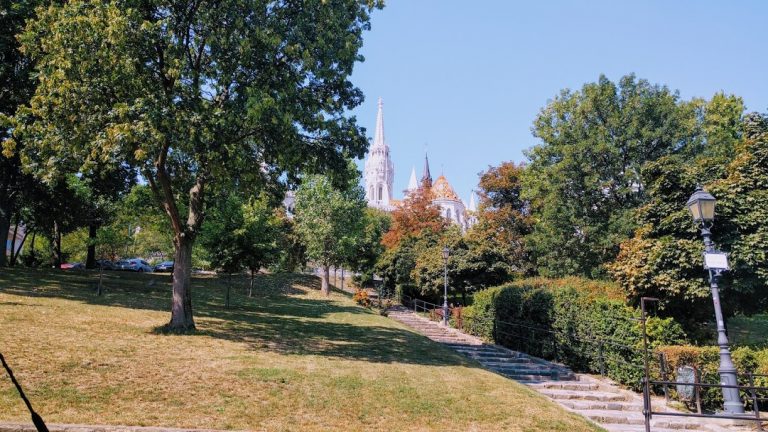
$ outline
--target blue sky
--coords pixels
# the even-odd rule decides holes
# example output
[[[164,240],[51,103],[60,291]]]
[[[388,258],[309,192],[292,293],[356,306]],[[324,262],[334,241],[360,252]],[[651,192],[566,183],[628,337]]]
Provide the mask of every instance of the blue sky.
[[[384,99],[385,131],[395,167],[395,191],[404,190],[413,165],[420,175],[426,145],[434,178],[443,171],[465,202],[478,180],[478,173],[505,160],[524,161],[523,151],[538,143],[531,133],[531,125],[539,110],[563,88],[579,89],[584,83],[596,81],[601,73],[615,82],[628,72],[679,91],[683,98],[708,97],[720,90],[742,96],[749,110],[767,112],[768,104],[768,1],[536,1],[389,0],[384,10],[373,12],[372,30],[364,35],[364,63],[357,64],[351,81],[365,92],[366,102],[353,112],[373,137],[378,96]]]

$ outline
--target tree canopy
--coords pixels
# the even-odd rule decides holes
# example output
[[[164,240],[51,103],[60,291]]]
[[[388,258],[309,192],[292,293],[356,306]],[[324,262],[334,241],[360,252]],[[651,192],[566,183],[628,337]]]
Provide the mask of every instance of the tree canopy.
[[[612,259],[618,251],[618,244],[631,235],[636,226],[632,216],[632,210],[646,201],[647,180],[642,174],[643,165],[666,155],[689,151],[700,146],[697,103],[681,101],[677,93],[629,75],[614,83],[603,76],[595,83],[585,84],[580,91],[564,90],[540,112],[534,123],[533,133],[542,142],[527,153],[530,163],[523,178],[523,198],[529,201],[534,222],[533,231],[528,238],[529,248],[541,274],[550,276],[579,275],[598,277],[605,274],[602,265]]]
[[[373,8],[381,6],[378,1],[347,1],[269,2],[262,0],[177,3],[164,0],[76,0],[42,9],[20,37],[23,54],[33,60],[38,78],[36,91],[29,104],[18,112],[14,120],[14,137],[3,142],[6,155],[20,150],[26,169],[53,183],[60,172],[88,173],[100,166],[128,166],[139,170],[167,215],[174,233],[175,258],[171,329],[194,328],[190,291],[191,251],[204,219],[207,194],[227,189],[233,184],[257,188],[278,183],[281,178],[296,179],[300,173],[345,168],[347,157],[361,157],[368,145],[360,127],[345,113],[362,102],[363,94],[348,81],[354,63],[363,59],[358,53]]]
[[[354,253],[363,231],[363,218],[365,205],[364,192],[361,186],[352,181],[343,191],[334,187],[329,176],[313,175],[305,178],[296,193],[295,218],[297,231],[306,247],[307,257],[322,267],[322,292],[327,295],[331,292],[328,279],[330,266],[336,266],[349,261],[350,254]]]

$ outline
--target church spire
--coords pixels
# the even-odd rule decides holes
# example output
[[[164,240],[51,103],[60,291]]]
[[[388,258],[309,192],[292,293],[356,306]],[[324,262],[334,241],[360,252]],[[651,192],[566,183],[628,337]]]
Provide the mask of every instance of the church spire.
[[[429,163],[427,154],[425,152],[425,159],[423,172],[421,180],[422,185],[426,185],[427,187],[431,187],[432,185],[432,179],[429,167]]]
[[[406,191],[409,192],[413,191],[417,189],[418,189],[418,184],[415,169],[415,167],[412,167],[412,171],[410,177]]]
[[[383,114],[383,101],[381,97],[379,97],[378,102],[378,109],[377,116],[375,133],[373,146],[374,148],[381,147],[385,147],[384,129]]]
[[[472,190],[470,196],[470,200],[468,210],[474,212],[477,210],[475,198],[475,194],[474,190]]]
[[[365,164],[364,175],[366,198],[370,206],[386,210],[391,209],[391,204],[393,188],[394,171],[394,167],[390,157],[390,152],[384,137],[383,106],[383,100],[379,98],[375,132],[373,144],[369,150]]]

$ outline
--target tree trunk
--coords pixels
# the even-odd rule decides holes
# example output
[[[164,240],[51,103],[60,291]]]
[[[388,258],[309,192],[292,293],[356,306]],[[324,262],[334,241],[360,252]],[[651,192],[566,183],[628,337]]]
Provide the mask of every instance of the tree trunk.
[[[59,227],[58,222],[54,222],[54,228],[52,245],[51,266],[54,268],[60,269],[62,264],[61,247],[61,233]]]
[[[13,266],[14,257],[16,249],[16,239],[18,232],[18,228],[20,221],[19,215],[17,216],[10,242],[10,261],[6,261],[8,266]],[[8,258],[6,255],[6,260]],[[7,251],[6,254],[7,255]]]
[[[232,274],[228,272],[227,277],[226,286],[226,290],[225,307],[228,308],[230,307],[230,293],[232,282]]]
[[[16,264],[19,255],[29,234],[29,231],[25,231],[25,233],[20,242],[18,246],[13,246],[11,253],[10,262],[9,264],[12,268]],[[34,234],[33,239],[34,241]]]
[[[9,212],[2,208],[0,208],[0,267],[5,267],[7,264],[7,241],[10,229],[10,216]]]
[[[251,269],[251,274],[249,290],[248,296],[249,298],[253,296],[252,295],[254,284],[255,273],[253,269]]]
[[[344,288],[344,269],[342,266],[341,271],[341,289],[343,292]]]
[[[326,296],[330,294],[329,282],[330,274],[330,268],[327,264],[322,267],[321,282],[321,292],[326,295]]]
[[[172,292],[172,314],[169,328],[176,330],[191,330],[195,328],[193,317],[191,297],[191,266],[193,241],[183,236],[178,236],[174,242],[175,247]]]
[[[90,223],[89,226],[89,235],[87,251],[87,257],[85,265],[87,269],[92,269],[96,268],[96,240],[98,225],[95,223]]]

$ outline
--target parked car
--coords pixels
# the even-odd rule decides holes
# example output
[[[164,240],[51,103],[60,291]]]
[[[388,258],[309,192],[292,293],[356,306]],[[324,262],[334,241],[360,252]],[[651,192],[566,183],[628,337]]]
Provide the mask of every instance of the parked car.
[[[152,272],[152,267],[145,261],[141,259],[137,258],[121,260],[116,263],[117,269],[126,271],[143,272]]]
[[[63,270],[84,270],[85,266],[81,263],[62,263],[60,267]]]
[[[154,269],[155,272],[173,272],[174,268],[174,261],[163,261],[155,266]]]
[[[98,268],[102,268],[105,270],[116,270],[117,268],[116,264],[109,260],[101,259],[97,260],[96,261],[96,267]]]
[[[135,258],[137,259],[129,259],[129,270],[139,272],[152,272],[152,266],[148,262],[141,259]]]

